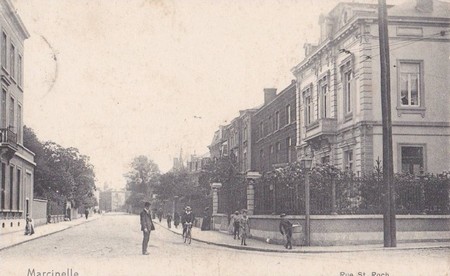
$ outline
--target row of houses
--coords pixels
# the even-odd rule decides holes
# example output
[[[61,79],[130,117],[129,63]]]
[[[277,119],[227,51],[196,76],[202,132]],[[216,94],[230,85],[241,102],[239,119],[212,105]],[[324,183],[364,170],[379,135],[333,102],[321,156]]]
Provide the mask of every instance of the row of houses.
[[[295,78],[290,84],[279,92],[274,88],[264,88],[264,102],[261,106],[240,111],[238,116],[228,124],[219,126],[209,147],[211,160],[228,157],[238,172],[258,171],[262,173],[306,157],[313,159],[313,163],[328,163],[343,169],[349,169],[358,174],[372,171],[376,160],[382,157],[382,127],[377,4],[340,3],[327,14],[319,18],[320,38],[317,44],[308,43],[304,44],[305,58],[290,70]],[[391,106],[395,172],[418,173],[422,171],[440,173],[450,169],[450,37],[450,3],[433,0],[412,0],[397,6],[388,5],[390,50]]]
[[[1,95],[0,108],[0,227],[0,233],[22,229],[25,224],[25,218],[27,214],[33,215],[33,204],[37,206],[41,204],[33,199],[33,184],[35,163],[34,158],[34,153],[27,149],[23,143],[24,82],[24,41],[30,36],[10,0],[2,0],[0,4],[0,91]]]

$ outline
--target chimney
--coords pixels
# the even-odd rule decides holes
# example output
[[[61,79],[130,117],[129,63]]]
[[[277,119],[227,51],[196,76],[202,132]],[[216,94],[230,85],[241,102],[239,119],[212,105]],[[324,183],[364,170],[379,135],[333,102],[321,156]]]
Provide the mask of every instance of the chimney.
[[[264,105],[265,105],[275,99],[276,95],[277,88],[264,88]]]
[[[416,10],[420,12],[432,12],[433,10],[433,0],[416,0]]]

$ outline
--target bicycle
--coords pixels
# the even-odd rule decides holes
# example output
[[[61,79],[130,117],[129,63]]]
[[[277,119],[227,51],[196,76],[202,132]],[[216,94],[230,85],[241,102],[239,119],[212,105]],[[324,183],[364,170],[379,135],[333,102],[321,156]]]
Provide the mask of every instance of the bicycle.
[[[184,235],[184,243],[186,243],[191,244],[192,236],[192,231],[191,233],[192,226],[192,222],[188,222],[190,223],[185,223],[186,227],[186,231]]]

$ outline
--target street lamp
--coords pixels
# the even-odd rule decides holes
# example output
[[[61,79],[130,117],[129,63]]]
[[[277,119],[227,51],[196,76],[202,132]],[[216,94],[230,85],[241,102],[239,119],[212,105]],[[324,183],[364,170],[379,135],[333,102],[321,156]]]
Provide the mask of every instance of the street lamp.
[[[311,169],[312,165],[312,159],[308,158],[304,158],[300,160],[300,164],[301,168],[305,169],[305,222],[305,244],[306,246],[310,246],[310,187],[309,170]]]

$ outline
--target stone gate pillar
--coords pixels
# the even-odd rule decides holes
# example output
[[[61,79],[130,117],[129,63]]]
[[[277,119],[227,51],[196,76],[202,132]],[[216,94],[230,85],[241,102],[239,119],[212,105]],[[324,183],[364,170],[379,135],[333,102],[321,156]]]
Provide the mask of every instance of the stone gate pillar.
[[[253,179],[252,179],[248,182],[247,189],[247,207],[248,215],[253,215],[254,213],[254,193],[255,195],[254,188],[254,184],[255,184]]]

